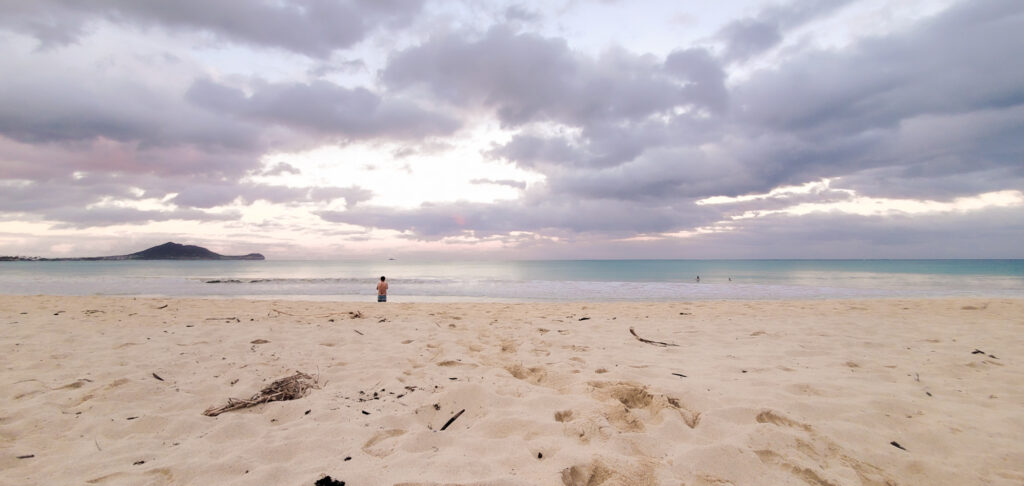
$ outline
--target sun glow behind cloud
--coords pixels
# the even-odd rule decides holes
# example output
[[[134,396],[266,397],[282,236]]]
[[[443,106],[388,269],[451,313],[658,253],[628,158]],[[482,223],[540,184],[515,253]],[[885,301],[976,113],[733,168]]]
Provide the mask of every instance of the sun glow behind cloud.
[[[449,140],[437,140],[412,146],[400,143],[352,143],[345,145],[330,145],[299,153],[276,153],[264,157],[264,165],[271,166],[283,162],[297,169],[297,173],[287,173],[271,176],[252,176],[254,181],[298,187],[358,186],[370,190],[374,196],[363,204],[409,209],[428,203],[453,202],[457,201],[489,203],[520,198],[522,191],[511,184],[520,183],[526,187],[545,181],[543,175],[521,169],[510,163],[486,159],[482,154],[494,144],[506,141],[510,135],[505,131],[484,125]]]

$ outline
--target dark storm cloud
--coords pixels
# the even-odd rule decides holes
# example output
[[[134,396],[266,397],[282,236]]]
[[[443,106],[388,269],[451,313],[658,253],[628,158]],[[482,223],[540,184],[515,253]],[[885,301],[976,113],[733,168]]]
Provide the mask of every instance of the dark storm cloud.
[[[635,160],[619,165],[596,169],[552,174],[549,180],[552,192],[570,194],[578,197],[646,201],[655,204],[678,202],[687,199],[695,199],[718,193],[722,187],[730,187],[742,181],[742,176],[735,175],[735,167],[709,158],[697,150],[685,149],[652,149]]]
[[[138,198],[126,185],[104,180],[89,181],[89,180],[76,181],[65,179],[57,181],[52,180],[42,183],[28,181],[18,184],[0,186],[0,212],[28,213],[52,210],[65,207],[82,207],[99,202],[103,196],[131,200]]]
[[[423,89],[439,99],[461,106],[472,105],[493,109],[505,126],[516,126],[536,121],[549,121],[580,126],[611,120],[635,121],[685,105],[711,106],[718,101],[701,98],[684,83],[698,84],[704,80],[691,79],[685,70],[664,71],[662,63],[650,56],[637,55],[613,49],[594,59],[572,51],[563,39],[549,38],[527,33],[517,33],[506,27],[496,26],[477,38],[448,35],[435,37],[420,45],[395,53],[380,77],[390,89]]]
[[[9,59],[11,75],[0,76],[0,155],[4,170],[0,177],[39,180],[59,179],[75,172],[93,172],[187,176],[197,174],[239,176],[259,165],[259,154],[268,148],[262,128],[253,123],[232,119],[181,102],[180,93],[151,79],[140,79],[138,70],[147,68],[129,61],[107,69],[94,70],[73,66],[61,67],[64,57],[50,53],[27,56],[20,52]]]
[[[754,16],[733,21],[724,26],[715,36],[725,44],[722,57],[729,61],[743,61],[777,46],[783,40],[785,32],[838,9],[854,0],[798,0],[788,4],[775,5],[765,9]]]
[[[892,128],[899,122],[916,116],[961,113],[977,110],[1006,108],[1024,103],[1024,63],[1005,62],[1017,54],[1024,45],[1020,32],[1024,25],[1021,4],[1011,1],[966,2],[915,29],[881,38],[869,38],[841,52],[817,51],[795,59],[781,69],[760,71],[736,90],[737,102],[746,107],[741,115],[748,121],[770,128],[798,132],[808,131],[823,135],[877,128]]]
[[[222,117],[180,103],[175,97],[130,80],[96,74],[90,79],[72,79],[42,70],[38,72],[20,72],[18,76],[3,76],[0,80],[0,134],[25,143],[76,142],[102,138],[120,142],[132,142],[148,147],[163,147],[179,144],[190,144],[207,149],[256,149],[257,127],[242,123],[226,123]]]
[[[664,70],[671,74],[677,82],[684,82],[683,95],[689,100],[699,100],[696,105],[710,110],[715,113],[721,113],[727,108],[728,100],[728,94],[724,84],[726,76],[722,67],[719,63],[705,48],[690,48],[675,51],[668,55],[664,62]]]
[[[349,138],[362,138],[373,137],[418,138],[434,135],[450,134],[459,127],[459,122],[452,117],[422,109],[415,104],[396,97],[385,98],[364,88],[345,88],[327,81],[315,81],[308,83],[274,83],[258,82],[253,85],[254,94],[248,96],[240,89],[222,85],[210,80],[196,80],[185,95],[188,100],[209,110],[232,115],[245,119],[283,125],[299,130],[307,130]]]
[[[501,158],[516,162],[520,166],[526,168],[532,168],[542,165],[576,165],[584,159],[584,155],[566,139],[562,137],[547,137],[529,134],[522,134],[513,136],[512,140],[487,152],[491,156],[495,158]]]
[[[720,114],[727,109],[728,101],[724,71],[705,49],[679,49],[662,61],[647,55],[638,55],[613,49],[595,58],[572,51],[563,40],[522,33],[498,25],[478,37],[452,35],[439,36],[394,55],[380,77],[390,89],[415,92],[422,89],[438,99],[465,108],[477,107],[492,110],[506,126],[527,128],[505,144],[489,151],[490,156],[510,160],[525,168],[553,166],[610,167],[631,161],[648,149],[663,144],[668,137],[683,140],[688,136],[672,134],[669,127],[687,124],[673,120],[684,118],[692,122],[707,113]],[[529,123],[548,122],[582,129],[579,135],[557,135],[530,132]]]
[[[120,225],[138,225],[153,222],[180,220],[207,222],[208,221],[232,221],[240,219],[241,214],[237,212],[221,213],[215,213],[191,209],[180,209],[167,211],[153,210],[143,210],[121,207],[109,207],[83,208],[65,207],[43,212],[42,215],[45,219],[59,222],[54,225],[54,229],[65,229],[72,228],[76,229]]]
[[[512,22],[522,22],[529,23],[536,22],[542,19],[542,15],[521,5],[515,5],[508,7],[505,11],[505,20]]]
[[[865,169],[906,166],[905,177],[925,178],[953,171],[969,178],[971,172],[985,172],[1001,166],[1019,166],[1024,134],[1024,64],[1008,61],[1024,49],[1024,16],[1017,1],[964,2],[912,29],[882,38],[868,38],[845,50],[809,52],[776,69],[760,71],[734,89],[738,126],[748,134],[748,149],[740,155],[751,168],[764,170],[766,181],[787,182],[851,174]],[[1007,181],[989,180],[991,189],[1007,188]]]
[[[490,157],[508,160],[548,176],[545,196],[556,206],[569,199],[635,201],[645,208],[680,207],[702,197],[769,192],[774,187],[834,177],[882,197],[887,186],[897,194],[900,183],[869,185],[869,172],[917,180],[918,197],[946,199],[959,195],[1022,187],[1020,156],[1024,142],[1024,63],[1006,62],[1024,49],[1024,18],[1018,3],[1009,1],[963,3],[901,31],[856,41],[843,49],[796,51],[782,64],[755,72],[727,89],[723,64],[760,51],[743,43],[742,32],[723,29],[731,48],[720,58],[701,48],[673,50],[663,61],[616,51],[594,59],[572,50],[564,41],[495,27],[479,36],[447,34],[394,54],[380,78],[393,90],[424,91],[437,99],[469,109],[491,109],[506,126],[523,128],[511,140],[486,152]],[[755,21],[774,26],[762,33],[757,49],[771,48],[785,32],[836,10],[848,2],[805,1],[767,9],[755,17],[731,24],[734,28]],[[436,206],[393,215],[419,234],[430,235],[467,229],[439,216]],[[535,122],[554,123],[571,129],[562,134],[532,128]],[[487,218],[469,218],[469,228],[486,227]],[[946,178],[944,187],[926,190],[932,178]],[[620,226],[639,229],[627,216]],[[367,224],[383,222],[361,213]],[[577,227],[567,220],[560,227]],[[1009,177],[992,180],[993,173]],[[425,218],[413,224],[416,213]]]
[[[259,46],[279,48],[314,57],[326,58],[335,50],[350,47],[378,28],[396,28],[408,24],[420,11],[423,0],[333,0],[279,1],[222,0],[211,2],[204,0],[177,0],[172,2],[124,0],[6,0],[0,3],[0,25],[34,36],[43,48],[66,45],[76,42],[96,20],[142,27],[161,27],[173,31],[203,32],[228,41]]]

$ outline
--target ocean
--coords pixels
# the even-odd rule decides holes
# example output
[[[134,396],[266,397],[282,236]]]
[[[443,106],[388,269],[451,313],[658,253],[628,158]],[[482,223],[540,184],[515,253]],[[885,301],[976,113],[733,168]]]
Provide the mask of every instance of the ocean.
[[[0,295],[96,295],[356,301],[374,301],[376,281],[384,274],[390,283],[389,302],[550,301],[621,301],[734,300],[968,296],[977,297],[1024,297],[1024,260],[565,260],[541,261],[270,261],[110,261],[0,262]]]

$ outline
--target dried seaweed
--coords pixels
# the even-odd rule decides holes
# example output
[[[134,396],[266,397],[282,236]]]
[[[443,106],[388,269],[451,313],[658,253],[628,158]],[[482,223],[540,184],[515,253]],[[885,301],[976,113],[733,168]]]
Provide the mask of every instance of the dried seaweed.
[[[292,400],[304,397],[310,389],[320,389],[318,380],[307,374],[297,371],[295,374],[275,381],[247,400],[243,399],[228,398],[228,404],[222,407],[210,407],[202,413],[207,416],[216,416],[224,412],[247,408],[266,402]]]

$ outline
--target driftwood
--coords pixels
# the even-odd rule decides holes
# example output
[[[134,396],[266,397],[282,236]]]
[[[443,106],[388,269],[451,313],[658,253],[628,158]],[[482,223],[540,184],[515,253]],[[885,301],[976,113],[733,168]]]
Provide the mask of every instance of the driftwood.
[[[211,407],[204,411],[202,415],[211,416],[216,416],[224,412],[252,407],[259,404],[274,401],[292,400],[304,397],[309,389],[319,389],[318,381],[309,375],[301,372],[296,372],[295,374],[275,381],[247,400],[242,399],[228,398],[228,404],[222,407]]]
[[[443,431],[447,428],[458,418],[465,412],[465,409],[462,409],[452,417],[442,426],[440,430]]]
[[[347,315],[352,319],[362,318],[365,316],[358,310],[354,311],[313,314],[299,314],[291,313],[274,308],[270,310],[281,315],[285,315],[293,317],[308,317],[325,318],[340,315]]]
[[[629,331],[636,339],[644,343],[662,347],[674,346],[678,346],[678,344],[662,342],[658,341],[654,341],[643,338],[637,335],[634,328],[630,327]]]

